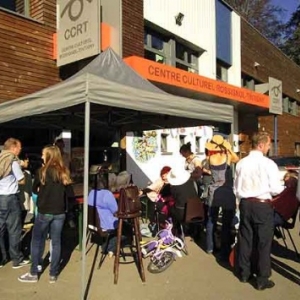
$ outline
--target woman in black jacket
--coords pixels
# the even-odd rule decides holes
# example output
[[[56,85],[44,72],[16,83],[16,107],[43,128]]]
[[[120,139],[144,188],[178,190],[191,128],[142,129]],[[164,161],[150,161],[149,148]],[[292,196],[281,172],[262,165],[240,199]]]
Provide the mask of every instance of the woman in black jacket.
[[[31,254],[32,263],[30,272],[23,275],[18,278],[21,282],[38,282],[38,267],[41,256],[43,253],[48,232],[50,233],[52,246],[49,283],[55,283],[59,272],[59,268],[61,249],[61,234],[65,218],[65,210],[66,196],[69,192],[71,182],[69,170],[64,166],[59,148],[56,146],[46,146],[42,152],[42,157],[44,164],[38,172],[33,184],[33,192],[38,195],[37,204],[38,213],[35,222],[32,235]]]

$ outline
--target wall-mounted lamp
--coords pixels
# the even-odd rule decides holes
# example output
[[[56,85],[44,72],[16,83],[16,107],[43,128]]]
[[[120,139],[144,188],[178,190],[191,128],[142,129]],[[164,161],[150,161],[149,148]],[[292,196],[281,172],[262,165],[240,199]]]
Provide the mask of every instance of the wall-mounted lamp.
[[[184,18],[184,14],[180,12],[175,16],[175,21],[177,25],[181,26],[182,24],[182,22]]]
[[[296,93],[300,93],[300,89],[298,87],[296,90]]]
[[[256,68],[260,66],[261,65],[257,62],[254,62],[254,67]]]

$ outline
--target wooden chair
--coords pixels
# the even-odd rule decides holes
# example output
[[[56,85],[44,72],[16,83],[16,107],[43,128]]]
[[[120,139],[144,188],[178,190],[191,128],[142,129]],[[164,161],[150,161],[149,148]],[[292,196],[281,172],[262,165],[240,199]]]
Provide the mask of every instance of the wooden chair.
[[[196,237],[203,226],[205,218],[205,215],[203,203],[200,198],[198,196],[194,197],[188,198],[185,208],[185,218],[183,224],[181,224],[181,234],[183,239],[185,239],[183,225],[189,225],[192,229],[191,237],[194,238]],[[186,244],[185,247],[184,251],[187,256],[188,252]]]
[[[106,231],[101,228],[101,223],[98,212],[96,207],[89,205],[88,206],[88,226],[87,231],[88,229],[87,243],[92,241],[93,234],[96,238],[100,237],[102,241],[102,245],[104,244],[106,249],[102,249],[102,253],[98,267],[98,269],[100,268],[106,257],[107,253],[107,249],[110,238],[117,235],[116,234],[117,230],[110,230]],[[100,244],[96,243],[97,244],[97,248],[99,248]],[[90,249],[89,249],[86,254],[88,253]]]

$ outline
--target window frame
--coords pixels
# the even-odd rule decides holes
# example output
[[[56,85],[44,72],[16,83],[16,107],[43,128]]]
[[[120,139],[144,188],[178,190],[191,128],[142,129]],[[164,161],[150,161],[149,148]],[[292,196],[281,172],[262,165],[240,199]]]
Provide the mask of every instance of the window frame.
[[[161,33],[159,31],[155,30],[150,27],[144,26],[144,50],[155,54],[161,56],[163,59],[163,64],[169,65],[181,70],[196,74],[199,74],[199,58],[205,50],[197,49],[199,50],[194,50],[190,47],[184,42],[179,41],[178,38]],[[152,42],[152,36],[159,38],[163,41],[163,49],[159,50],[153,47]],[[184,54],[182,59],[176,57],[176,45],[181,45],[184,49]],[[188,69],[181,68],[176,64],[180,64]],[[189,62],[189,58],[191,55],[191,62]],[[143,57],[146,57],[145,52]],[[154,60],[158,63],[160,61]]]
[[[223,82],[228,82],[228,73],[230,66],[226,65],[227,64],[217,59],[216,66],[216,79]],[[220,67],[221,74],[219,77],[218,72],[219,74],[218,70]],[[225,76],[223,76],[224,74],[223,74],[225,70]]]

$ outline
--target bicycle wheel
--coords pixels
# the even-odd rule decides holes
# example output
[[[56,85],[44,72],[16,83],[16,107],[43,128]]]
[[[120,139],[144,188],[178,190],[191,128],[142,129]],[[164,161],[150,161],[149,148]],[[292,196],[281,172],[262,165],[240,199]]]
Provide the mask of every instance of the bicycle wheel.
[[[149,272],[154,274],[163,272],[164,271],[172,264],[174,260],[174,256],[173,253],[169,252],[165,251],[167,252],[164,252],[159,260],[154,258],[152,259],[148,265],[147,269]]]

